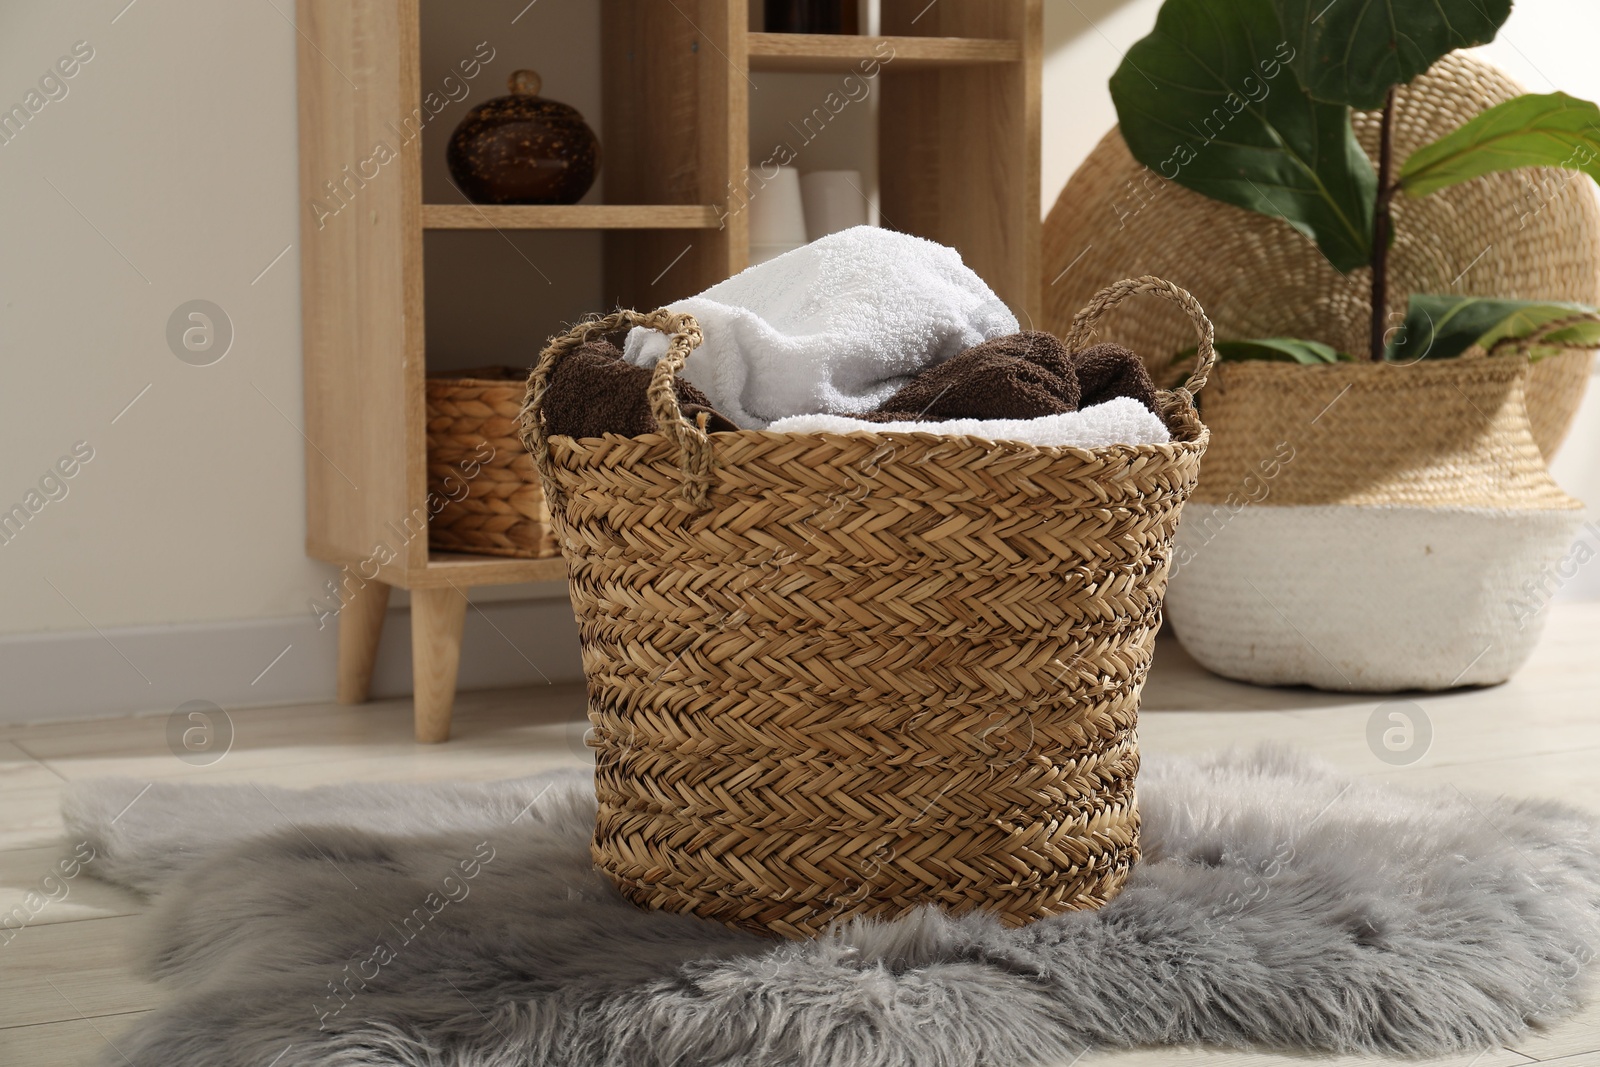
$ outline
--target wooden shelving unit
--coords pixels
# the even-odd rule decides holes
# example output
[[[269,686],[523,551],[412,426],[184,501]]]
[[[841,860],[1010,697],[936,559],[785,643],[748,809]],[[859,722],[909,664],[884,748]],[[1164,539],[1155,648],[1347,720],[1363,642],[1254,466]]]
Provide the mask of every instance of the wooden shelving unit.
[[[698,292],[748,265],[748,221],[743,211],[726,211],[750,161],[749,102],[753,71],[848,74],[872,60],[879,101],[880,204],[885,224],[954,246],[1024,322],[1036,321],[1041,295],[1039,232],[1039,128],[1041,0],[882,0],[882,37],[751,33],[747,0],[600,0],[604,204],[517,207],[423,202],[423,137],[403,142],[377,178],[351,181],[349,168],[387,142],[421,101],[422,5],[443,0],[297,0],[303,290],[308,554],[345,567],[345,599],[340,618],[340,700],[365,701],[390,588],[411,589],[417,737],[442,741],[448,733],[468,588],[563,578],[564,563],[436,554],[416,530],[428,510],[423,389],[426,370],[424,236],[434,230],[590,230],[603,233],[605,290],[626,307],[649,308]],[[331,217],[310,209],[334,185],[350,201]]]
[[[987,64],[1018,64],[1023,58],[1023,41],[1011,39],[810,34],[750,33],[747,40],[750,71],[847,72],[857,68],[858,63],[891,54],[896,69],[922,69]]]
[[[422,223],[424,229],[713,229],[719,225],[716,208],[706,205],[572,205],[526,206],[460,204],[423,204]]]

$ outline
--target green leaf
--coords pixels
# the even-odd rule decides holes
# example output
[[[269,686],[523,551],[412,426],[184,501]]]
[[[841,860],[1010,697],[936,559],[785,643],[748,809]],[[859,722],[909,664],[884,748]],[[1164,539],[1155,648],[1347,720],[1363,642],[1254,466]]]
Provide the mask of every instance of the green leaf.
[[[1476,344],[1488,349],[1521,340],[1552,321],[1586,314],[1594,317],[1589,321],[1574,324],[1548,335],[1549,345],[1535,345],[1529,356],[1535,360],[1559,351],[1563,346],[1578,345],[1600,347],[1600,309],[1576,303],[1509,300],[1442,294],[1412,294],[1403,328],[1386,345],[1385,360],[1409,363],[1424,359],[1455,358]]]
[[[1269,338],[1252,340],[1223,341],[1216,344],[1218,359],[1225,361],[1244,361],[1255,360],[1288,361],[1306,365],[1330,364],[1351,359],[1330,346],[1320,342],[1289,338]]]
[[[1109,82],[1123,136],[1134,157],[1160,175],[1215,199],[1284,220],[1313,240],[1336,268],[1346,273],[1369,262],[1376,183],[1375,171],[1354,137],[1347,108],[1311,101],[1285,64],[1291,54],[1269,0],[1165,0],[1152,33],[1132,46]]]
[[[1352,361],[1350,357],[1321,342],[1290,338],[1266,338],[1267,339],[1217,341],[1214,345],[1218,360],[1223,362],[1262,361],[1292,362],[1304,365],[1318,365]],[[1194,346],[1174,355],[1172,363],[1193,363],[1197,350]]]
[[[1444,55],[1455,50],[1489,42],[1510,14],[1512,0],[1273,0],[1294,56],[1291,62],[1300,80],[1315,99],[1368,110],[1383,107],[1389,87],[1408,83]]]
[[[1409,196],[1418,197],[1488,173],[1532,166],[1551,166],[1581,171],[1600,181],[1600,108],[1596,104],[1558,93],[1521,95],[1484,111],[1449,134],[1415,151],[1402,166],[1398,181]]]

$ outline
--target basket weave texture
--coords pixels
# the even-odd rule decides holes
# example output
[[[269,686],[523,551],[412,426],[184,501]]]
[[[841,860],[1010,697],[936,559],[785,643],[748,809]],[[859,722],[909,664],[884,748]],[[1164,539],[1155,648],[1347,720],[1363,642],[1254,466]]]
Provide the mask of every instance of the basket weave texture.
[[[1516,351],[1496,356],[1425,361],[1412,365],[1357,362],[1312,367],[1272,362],[1227,363],[1217,367],[1204,413],[1215,434],[1194,499],[1197,504],[1252,499],[1274,506],[1319,505],[1382,505],[1511,509],[1580,508],[1556,483],[1530,429],[1525,400],[1531,365],[1525,355]],[[1261,481],[1262,464],[1292,454],[1288,462],[1273,462],[1270,482]]]
[[[1207,198],[1161,177],[1132,158],[1117,128],[1111,130],[1070,178],[1044,226],[1045,303],[1044,329],[1060,330],[1095,287],[1094,279],[1150,270],[1193,291],[1225,338],[1300,337],[1323,341],[1360,358],[1368,353],[1370,269],[1340,275],[1313,244],[1286,223]],[[1413,291],[1600,304],[1600,207],[1584,174],[1547,167],[1485,175],[1419,199],[1395,197],[1396,239],[1389,255],[1391,319],[1397,326]],[[1474,56],[1454,52],[1397,93],[1394,150],[1399,161],[1489,107],[1524,92],[1516,82]],[[1587,382],[1592,352],[1576,351],[1543,360],[1534,368],[1526,393],[1533,434],[1545,456],[1553,455],[1571,425]],[[1165,357],[1190,345],[1188,323],[1170,309],[1157,307],[1145,315],[1120,317],[1107,336],[1145,355],[1157,376],[1169,372]],[[1376,112],[1354,113],[1356,137],[1376,159],[1379,125]]]
[[[520,558],[541,558],[559,555],[559,546],[548,513],[538,473],[518,434],[519,418],[525,392],[526,370],[491,367],[458,372],[451,376],[429,377],[426,382],[426,443],[429,494],[440,503],[429,522],[429,543],[431,549]]]
[[[1208,440],[1187,389],[1162,394],[1172,444],[1082,450],[919,433],[782,434],[755,430],[707,435],[681,417],[672,380],[701,334],[690,315],[618,312],[553,339],[530,379],[523,432],[549,489],[580,627],[597,756],[595,861],[635,903],[783,936],[808,937],[849,916],[891,916],[921,904],[990,912],[1009,925],[1104,903],[1118,892],[1138,854],[1136,713],[1160,615],[1174,530]],[[546,435],[539,406],[554,362],[589,338],[640,324],[672,335],[650,389],[660,433],[574,440]],[[1133,293],[1156,293],[1184,308],[1200,337],[1201,367],[1189,388],[1200,389],[1212,358],[1210,324],[1191,296],[1160,279],[1139,278],[1102,290],[1072,325],[1067,347],[1083,348],[1099,315]]]

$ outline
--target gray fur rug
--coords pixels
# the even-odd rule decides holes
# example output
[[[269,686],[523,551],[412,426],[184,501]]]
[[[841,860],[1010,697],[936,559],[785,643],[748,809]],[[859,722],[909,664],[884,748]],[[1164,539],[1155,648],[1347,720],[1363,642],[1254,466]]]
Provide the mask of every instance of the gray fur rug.
[[[350,785],[301,792],[250,786],[153,785],[126,781],[91,782],[73,790],[65,806],[72,843],[86,839],[98,852],[88,871],[158,897],[147,964],[171,998],[117,1044],[132,1067],[376,1067],[811,1065],[822,1067],[1068,1064],[1087,1048],[1173,1043],[1424,1054],[1487,1047],[1575,1009],[1600,935],[1600,864],[1594,820],[1556,804],[1397,791],[1346,777],[1286,752],[1267,750],[1197,761],[1148,761],[1140,783],[1145,856],[1123,894],[1101,912],[1066,915],[1009,931],[984,918],[917,913],[890,924],[856,924],[806,944],[765,941],[695,919],[643,912],[622,901],[591,868],[587,850],[595,801],[587,775],[571,771],[484,785]]]

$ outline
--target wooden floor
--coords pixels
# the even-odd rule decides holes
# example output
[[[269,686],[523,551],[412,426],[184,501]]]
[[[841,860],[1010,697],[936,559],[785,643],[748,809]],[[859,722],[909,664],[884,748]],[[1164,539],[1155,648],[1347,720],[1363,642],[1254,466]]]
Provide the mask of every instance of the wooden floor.
[[[74,724],[0,727],[0,915],[38,889],[57,858],[58,798],[65,782],[103,775],[203,782],[252,780],[293,787],[359,780],[493,779],[588,762],[583,736],[581,686],[461,695],[455,739],[439,747],[412,743],[409,702],[389,701],[356,708],[322,705],[233,712],[234,740],[228,754],[210,766],[194,766],[176,759],[167,745],[165,716]],[[1515,681],[1499,688],[1403,699],[1399,710],[1429,719],[1433,735],[1427,754],[1407,766],[1385,763],[1368,747],[1368,720],[1384,698],[1250,688],[1211,678],[1164,639],[1146,691],[1140,738],[1146,752],[1196,752],[1271,739],[1300,745],[1355,773],[1396,783],[1456,783],[1463,789],[1559,798],[1600,812],[1600,605],[1558,605],[1537,656]],[[159,990],[134,975],[130,953],[146,911],[142,899],[81,877],[70,882],[67,897],[46,905],[0,952],[0,1066],[34,1067],[118,1061],[114,1045],[125,1028],[160,1001]],[[1484,1067],[1540,1061],[1600,1067],[1600,1011],[1593,1007],[1579,1018],[1505,1048],[1451,1058],[1447,1063]],[[1305,1065],[1305,1058],[1162,1049],[1131,1053],[1090,1051],[1080,1064]]]

